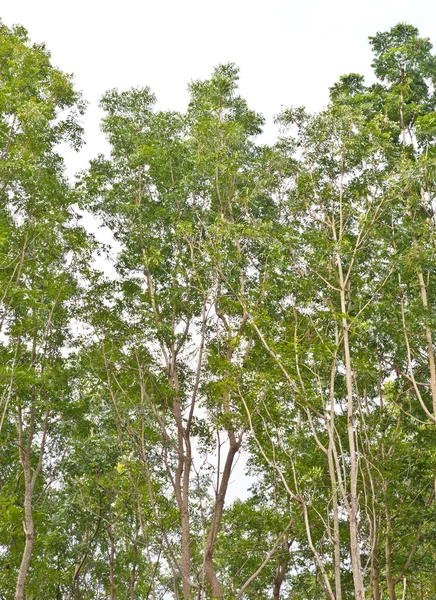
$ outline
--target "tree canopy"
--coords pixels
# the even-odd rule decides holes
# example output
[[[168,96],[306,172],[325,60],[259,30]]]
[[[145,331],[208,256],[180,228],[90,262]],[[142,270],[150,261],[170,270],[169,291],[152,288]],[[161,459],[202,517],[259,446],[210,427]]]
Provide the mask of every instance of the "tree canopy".
[[[54,67],[46,46],[31,43],[24,28],[0,24],[0,598],[20,600],[207,600],[353,600],[431,600],[436,597],[436,369],[434,353],[436,284],[436,55],[416,28],[403,22],[370,38],[375,83],[367,85],[363,76],[351,72],[332,85],[328,106],[311,115],[302,107],[284,108],[277,118],[278,138],[272,145],[260,142],[264,120],[238,93],[239,70],[234,64],[218,65],[208,79],[189,83],[190,100],[185,112],[162,111],[149,87],[107,91],[102,98],[103,128],[111,153],[97,156],[72,184],[66,178],[60,143],[81,149],[84,102],[69,76]],[[97,242],[84,224],[84,213],[109,228],[119,248],[115,253]],[[252,484],[232,495],[232,483],[244,470]],[[100,266],[111,261],[115,271],[109,277]]]

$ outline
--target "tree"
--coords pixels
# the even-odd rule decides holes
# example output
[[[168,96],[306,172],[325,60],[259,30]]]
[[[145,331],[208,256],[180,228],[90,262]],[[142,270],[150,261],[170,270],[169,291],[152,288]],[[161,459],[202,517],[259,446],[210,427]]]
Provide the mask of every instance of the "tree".
[[[79,148],[82,102],[69,77],[53,67],[45,47],[31,44],[24,29],[0,27],[0,357],[0,454],[0,591],[5,597],[77,600],[134,598],[332,600],[431,599],[435,593],[434,576],[436,372],[434,354],[435,233],[434,210],[436,63],[431,44],[410,25],[400,24],[371,38],[377,82],[367,87],[361,74],[347,74],[331,87],[328,107],[312,115],[303,108],[288,108],[279,115],[280,137],[272,147],[258,143],[264,120],[238,94],[238,69],[232,64],[218,66],[208,80],[190,82],[190,102],[185,112],[160,111],[149,87],[109,91],[102,97],[103,127],[112,149],[108,157],[98,156],[70,189],[56,147],[63,140]],[[107,251],[80,227],[78,205],[110,228],[120,250],[112,255],[116,274],[104,277],[92,260]],[[246,497],[229,503],[229,487],[241,456],[254,482]]]
[[[172,496],[179,515],[180,547],[176,550],[169,539],[165,539],[164,554],[174,573],[176,595],[180,577],[183,598],[191,598],[194,589],[204,590],[206,580],[214,598],[224,594],[213,562],[231,473],[244,436],[244,419],[236,392],[245,372],[250,343],[244,332],[248,316],[239,306],[239,297],[261,297],[261,275],[266,256],[259,254],[253,227],[275,209],[270,199],[269,176],[263,173],[270,151],[254,145],[252,138],[259,133],[262,121],[236,93],[237,71],[231,64],[217,68],[209,81],[191,83],[191,101],[186,115],[153,111],[154,97],[148,89],[107,93],[101,102],[107,113],[103,127],[113,147],[111,159],[97,158],[84,180],[84,198],[92,197],[104,221],[124,247],[116,264],[120,279],[113,285],[111,329],[99,317],[93,318],[94,331],[104,353],[107,387],[121,429],[128,431],[151,487],[157,483],[151,457],[157,452],[166,469],[163,485]],[[195,492],[196,460],[218,462],[201,480],[209,488],[215,481],[215,494]],[[128,425],[126,398],[131,410],[139,411],[140,419]],[[122,354],[112,358],[115,341]],[[122,384],[126,368],[132,383]],[[144,434],[144,420],[154,433]],[[159,506],[155,506],[157,521],[161,519]]]
[[[10,590],[11,573],[17,573],[15,599],[22,600],[35,540],[35,496],[37,492],[38,514],[44,499],[44,487],[57,459],[56,443],[52,435],[52,428],[69,393],[69,384],[61,349],[66,343],[72,302],[77,290],[77,284],[72,273],[75,256],[84,243],[84,233],[75,226],[71,207],[73,200],[63,172],[63,163],[55,149],[58,142],[65,141],[79,148],[81,129],[77,120],[84,107],[71,82],[70,78],[51,66],[49,54],[42,45],[32,45],[22,27],[10,29],[0,23],[0,66],[2,83],[0,97],[0,158],[1,299],[2,411],[0,424],[3,441],[3,452],[7,462],[3,462],[4,499],[8,507],[6,517],[13,528],[18,512],[24,516],[24,546],[16,531],[12,530],[13,545],[2,559],[8,570],[4,590]],[[17,570],[15,543],[22,553],[21,564]],[[47,448],[53,453],[49,462],[44,461]],[[10,544],[11,533],[5,533]]]

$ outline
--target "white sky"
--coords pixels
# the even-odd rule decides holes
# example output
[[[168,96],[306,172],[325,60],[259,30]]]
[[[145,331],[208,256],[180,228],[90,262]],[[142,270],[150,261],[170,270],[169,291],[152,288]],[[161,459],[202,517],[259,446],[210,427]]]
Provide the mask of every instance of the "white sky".
[[[267,119],[266,140],[273,137],[272,119],[282,106],[303,104],[312,110],[320,109],[327,101],[329,88],[340,75],[351,71],[369,74],[371,58],[367,37],[405,20],[418,27],[422,35],[430,37],[436,46],[436,0],[216,0],[141,0],[77,0],[70,2],[55,0],[2,0],[0,16],[8,26],[18,22],[28,28],[32,41],[45,42],[52,53],[53,62],[64,71],[74,73],[77,86],[90,103],[85,121],[87,145],[75,159],[68,157],[70,172],[86,165],[88,159],[105,150],[103,138],[99,131],[100,110],[97,103],[104,91],[115,86],[119,88],[148,85],[157,96],[160,108],[184,110],[188,97],[186,87],[189,80],[208,77],[215,65],[233,60],[241,69],[241,92],[252,108],[264,114]]]

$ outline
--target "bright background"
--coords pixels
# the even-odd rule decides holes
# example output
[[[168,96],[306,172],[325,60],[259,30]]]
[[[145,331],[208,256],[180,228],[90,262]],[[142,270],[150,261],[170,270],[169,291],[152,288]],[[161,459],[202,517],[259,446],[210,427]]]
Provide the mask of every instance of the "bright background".
[[[192,79],[207,78],[216,64],[233,61],[241,68],[241,92],[252,108],[262,113],[267,119],[265,142],[274,139],[273,117],[283,106],[304,105],[311,110],[320,109],[328,100],[328,89],[341,75],[352,71],[370,75],[371,54],[367,37],[403,21],[416,25],[423,36],[430,37],[436,45],[436,0],[263,0],[121,0],[77,0],[70,2],[59,0],[3,0],[0,16],[9,27],[16,22],[26,27],[33,42],[45,42],[52,53],[53,62],[64,71],[75,74],[76,84],[90,104],[84,121],[87,144],[78,157],[68,156],[69,172],[85,167],[89,158],[107,149],[99,129],[100,111],[97,104],[103,92],[112,87],[149,86],[157,96],[160,108],[183,110],[188,100],[187,83]]]

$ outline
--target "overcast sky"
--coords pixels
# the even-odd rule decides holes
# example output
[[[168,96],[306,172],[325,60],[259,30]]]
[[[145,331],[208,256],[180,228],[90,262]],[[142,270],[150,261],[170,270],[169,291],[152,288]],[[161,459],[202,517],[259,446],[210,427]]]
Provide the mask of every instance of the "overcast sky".
[[[208,77],[216,64],[231,61],[241,68],[241,92],[252,108],[262,112],[268,121],[266,138],[272,138],[274,130],[270,123],[282,106],[304,105],[313,110],[321,108],[327,102],[328,88],[340,75],[352,71],[370,75],[371,54],[367,37],[388,28],[401,21],[412,23],[436,44],[436,0],[247,0],[117,0],[76,0],[72,2],[57,0],[3,0],[0,16],[8,26],[18,22],[27,28],[33,41],[46,43],[55,64],[64,71],[75,74],[76,84],[90,104],[85,122],[87,146],[73,162],[77,168],[86,166],[87,160],[106,148],[98,126],[101,115],[97,103],[104,91],[115,86],[121,88],[149,85],[157,96],[160,108],[183,110],[188,102],[187,83],[192,79]]]

